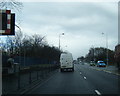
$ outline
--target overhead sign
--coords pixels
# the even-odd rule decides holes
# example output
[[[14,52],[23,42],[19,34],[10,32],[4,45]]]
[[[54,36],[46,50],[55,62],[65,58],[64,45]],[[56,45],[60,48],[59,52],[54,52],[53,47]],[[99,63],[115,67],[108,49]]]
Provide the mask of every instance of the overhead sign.
[[[15,14],[10,12],[12,11],[10,10],[0,10],[0,35],[15,35]]]

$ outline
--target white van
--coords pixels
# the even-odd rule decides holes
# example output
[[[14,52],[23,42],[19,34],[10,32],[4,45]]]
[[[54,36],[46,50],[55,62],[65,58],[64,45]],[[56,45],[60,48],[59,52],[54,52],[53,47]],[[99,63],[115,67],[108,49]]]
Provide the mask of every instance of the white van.
[[[68,70],[74,71],[74,67],[72,54],[68,52],[63,52],[60,57],[60,68],[61,72],[66,71],[70,71]]]

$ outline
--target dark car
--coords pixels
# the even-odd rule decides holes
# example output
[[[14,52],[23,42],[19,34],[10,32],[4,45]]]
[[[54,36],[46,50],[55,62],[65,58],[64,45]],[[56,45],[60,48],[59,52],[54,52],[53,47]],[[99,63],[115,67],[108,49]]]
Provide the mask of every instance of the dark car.
[[[104,61],[98,61],[97,63],[97,67],[106,67],[106,63],[105,65]]]
[[[95,66],[96,65],[94,61],[90,61],[90,66]]]

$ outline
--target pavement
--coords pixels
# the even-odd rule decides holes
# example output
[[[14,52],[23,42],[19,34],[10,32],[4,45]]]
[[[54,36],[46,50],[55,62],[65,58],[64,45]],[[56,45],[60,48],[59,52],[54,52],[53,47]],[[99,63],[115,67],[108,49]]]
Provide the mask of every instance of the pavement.
[[[114,74],[120,76],[120,70],[117,70],[119,69],[115,66],[111,65],[104,67],[91,66],[90,67],[89,63],[86,63],[86,67],[87,66],[90,68],[92,68],[99,71],[102,71]]]

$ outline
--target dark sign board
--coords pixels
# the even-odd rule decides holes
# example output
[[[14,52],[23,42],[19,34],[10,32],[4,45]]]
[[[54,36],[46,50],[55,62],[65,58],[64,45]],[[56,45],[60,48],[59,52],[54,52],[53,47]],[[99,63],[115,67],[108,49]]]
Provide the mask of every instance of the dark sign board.
[[[0,35],[15,35],[15,15],[13,12],[12,14],[10,10],[0,10]]]

